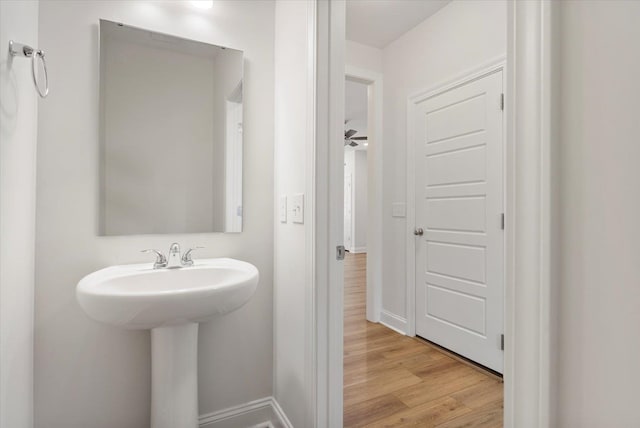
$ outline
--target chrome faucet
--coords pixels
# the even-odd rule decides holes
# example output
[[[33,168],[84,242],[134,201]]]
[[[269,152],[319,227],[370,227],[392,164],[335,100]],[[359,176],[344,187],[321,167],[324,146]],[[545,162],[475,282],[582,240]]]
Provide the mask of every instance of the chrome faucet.
[[[187,250],[182,256],[181,259],[182,266],[188,267],[189,266],[193,266],[194,262],[191,256],[192,251],[203,248],[205,247],[197,246]]]
[[[163,269],[161,268],[172,269],[193,266],[194,262],[191,256],[192,251],[203,248],[204,247],[194,247],[189,249],[181,256],[179,243],[174,243],[170,246],[168,259],[161,251],[153,249],[146,249],[141,252],[152,252],[156,254],[156,260],[153,266],[154,269]]]
[[[159,269],[167,267],[167,260],[165,256],[160,251],[153,249],[144,249],[146,250],[141,250],[141,252],[152,252],[156,254],[156,260],[153,266],[154,269]]]
[[[182,267],[180,249],[179,243],[173,243],[170,247],[169,251],[167,269],[180,268]]]

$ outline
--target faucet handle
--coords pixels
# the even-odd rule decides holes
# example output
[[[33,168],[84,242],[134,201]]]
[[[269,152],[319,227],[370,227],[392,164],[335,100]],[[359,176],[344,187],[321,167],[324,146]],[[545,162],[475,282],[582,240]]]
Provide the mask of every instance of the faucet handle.
[[[193,261],[191,256],[191,252],[198,249],[202,249],[206,247],[200,246],[195,246],[197,247],[190,248],[182,254],[182,262],[183,266],[191,266],[193,265]]]
[[[145,249],[140,252],[147,253],[151,252],[156,254],[156,260],[153,267],[156,269],[163,268],[167,266],[167,260],[164,254],[157,250],[153,249]]]

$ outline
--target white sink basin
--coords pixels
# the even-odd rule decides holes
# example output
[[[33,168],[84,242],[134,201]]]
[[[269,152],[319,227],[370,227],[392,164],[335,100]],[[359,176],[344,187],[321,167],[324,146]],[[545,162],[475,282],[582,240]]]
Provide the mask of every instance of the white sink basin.
[[[192,266],[175,269],[153,269],[153,264],[134,264],[109,267],[87,275],[77,284],[76,295],[80,306],[92,319],[127,329],[151,329],[152,388],[151,409],[151,428],[198,428],[197,356],[198,323],[235,310],[247,302],[253,294],[257,286],[259,276],[257,268],[249,263],[227,258],[214,259],[197,259]]]
[[[233,311],[247,302],[255,291],[259,277],[257,268],[248,263],[228,258],[217,259],[197,259],[193,266],[176,269],[153,269],[151,263],[114,266],[91,273],[79,282],[76,291],[78,301],[85,312],[95,320],[128,329],[150,329],[158,327],[205,321],[215,316]]]

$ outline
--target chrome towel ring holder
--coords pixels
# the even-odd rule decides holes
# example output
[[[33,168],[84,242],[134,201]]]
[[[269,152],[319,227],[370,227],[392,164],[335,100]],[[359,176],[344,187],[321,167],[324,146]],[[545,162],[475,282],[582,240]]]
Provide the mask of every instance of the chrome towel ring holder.
[[[15,41],[9,40],[9,51],[12,57],[16,57],[17,56],[31,58],[32,62],[32,76],[34,84],[38,93],[41,98],[46,98],[49,92],[49,84],[48,75],[44,51],[39,49],[35,49],[30,46],[14,42]],[[44,90],[42,90],[37,77],[38,58],[42,62],[44,73]]]

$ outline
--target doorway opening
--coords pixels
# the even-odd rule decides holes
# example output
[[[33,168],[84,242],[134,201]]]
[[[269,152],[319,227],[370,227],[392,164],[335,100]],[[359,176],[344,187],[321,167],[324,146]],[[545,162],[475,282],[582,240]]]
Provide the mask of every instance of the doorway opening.
[[[362,254],[366,255],[367,247],[367,223],[368,209],[367,180],[368,176],[367,149],[369,144],[368,137],[367,115],[368,103],[368,85],[364,83],[347,79],[345,85],[345,123],[344,146],[344,244],[347,252],[351,255]]]
[[[403,95],[418,88],[434,88],[432,83],[416,84],[415,79],[429,78],[443,87],[460,78],[456,73],[453,80],[442,73],[446,65],[469,70],[499,55],[505,63],[505,227],[506,233],[504,353],[504,426],[540,427],[548,426],[550,417],[550,354],[551,256],[551,199],[550,183],[552,150],[551,89],[553,80],[551,54],[554,4],[540,1],[525,2],[440,2],[443,11],[433,14],[439,21],[453,19],[452,25],[436,25],[416,49],[404,49],[380,60],[375,51],[364,47],[356,56],[349,52],[349,29],[363,28],[349,22],[349,16],[367,16],[362,22],[371,23],[377,37],[387,37],[386,24],[392,17],[388,9],[378,9],[378,25],[372,24],[376,14],[349,14],[349,6],[369,7],[369,2],[347,2],[346,20],[344,3],[318,2],[318,85],[320,94],[330,94],[317,98],[317,122],[330,125],[317,127],[316,179],[329,186],[319,186],[315,201],[328,209],[316,218],[319,231],[329,231],[329,240],[317,242],[313,247],[320,255],[314,259],[322,275],[315,283],[317,292],[325,301],[318,303],[316,350],[318,373],[316,377],[318,420],[337,426],[343,426],[342,368],[343,342],[343,263],[325,255],[334,252],[333,244],[343,239],[343,150],[335,144],[344,129],[343,116],[344,88],[341,81],[345,63],[383,71],[386,89],[391,83],[385,66],[390,64],[407,74],[391,91],[385,90],[385,113],[398,116],[400,124],[391,132],[385,131],[385,140],[397,143],[394,147],[385,147],[385,168],[399,168],[397,174],[405,175],[404,163],[392,158],[400,156],[404,161],[407,123],[401,119],[413,94]],[[407,207],[393,199],[407,197],[403,186],[385,182],[385,203],[380,205],[386,223],[392,217],[406,215]],[[384,276],[379,279],[386,285],[407,285],[405,267],[391,260],[395,266],[391,272],[385,259]],[[384,308],[406,311],[396,320],[406,328],[406,323],[415,316],[407,313],[406,300],[391,301],[384,290]],[[384,256],[403,257],[406,247],[399,251],[385,227]],[[360,414],[367,415],[379,409],[393,407],[392,403],[379,402],[377,407],[360,408]],[[500,50],[482,50],[488,38],[501,44]],[[481,6],[482,12],[465,14],[468,20],[458,21],[463,10]],[[415,42],[420,31],[415,27],[404,34]],[[439,53],[441,61],[426,61],[426,55]],[[368,389],[364,387],[361,392],[387,385],[382,379]],[[487,8],[504,8],[497,14],[487,14]],[[426,8],[429,2],[407,2],[404,6],[420,4]],[[416,226],[403,219],[405,231]],[[446,49],[444,44],[454,43],[457,49]],[[438,31],[455,33],[440,37]],[[341,35],[347,28],[347,44]],[[368,365],[381,359],[367,359]],[[369,267],[372,254],[368,248]],[[445,62],[457,58],[455,64]],[[390,174],[385,169],[385,181]]]
[[[442,57],[440,74],[433,74],[427,60],[414,53],[421,52],[428,58],[439,58],[441,46],[425,49],[431,29],[428,16],[421,28],[376,48],[372,39],[347,40],[344,131],[344,202],[343,242],[348,252],[344,264],[343,403],[343,426],[422,424],[449,426],[471,424],[481,417],[494,427],[503,424],[504,395],[502,379],[503,363],[504,271],[504,233],[501,220],[504,209],[504,148],[505,134],[502,104],[504,89],[504,56],[497,67],[494,57],[464,61],[464,69]],[[377,203],[364,202],[369,207],[367,220],[366,253],[361,249],[358,231],[358,159],[365,151],[368,174],[367,195]],[[441,19],[455,24],[476,6],[455,4],[444,12],[451,15]],[[468,44],[445,30],[439,44]],[[347,28],[364,28],[358,17],[347,9]],[[376,65],[375,58],[380,59],[376,73],[350,65],[354,63]],[[367,113],[361,100],[359,115],[354,112],[358,92],[362,101],[367,87]],[[487,51],[506,49],[506,45],[496,41]],[[389,23],[382,17],[378,30]],[[494,10],[496,18],[502,11],[503,5]],[[386,156],[383,185],[383,151]]]
[[[369,272],[368,254],[367,234],[362,231],[362,220],[358,216],[358,196],[380,197],[378,187],[362,187],[365,166],[369,177],[375,177],[377,172],[374,162],[364,160],[374,148],[381,151],[382,139],[371,138],[377,133],[367,123],[383,123],[371,119],[375,114],[375,80],[381,89],[382,75],[373,80],[363,79],[364,71],[357,72],[351,69],[345,84],[344,232],[344,241],[347,252],[344,265],[344,392],[344,427],[357,426],[420,423],[464,424],[475,422],[480,415],[494,426],[501,426],[503,418],[503,388],[501,375],[478,369],[474,363],[455,353],[418,337],[380,308],[374,309],[369,305],[370,301],[381,301],[381,295],[369,295],[377,291],[366,283],[376,273]],[[365,239],[358,237],[358,225]],[[375,311],[379,316],[368,316]],[[357,141],[352,137],[362,136]]]

